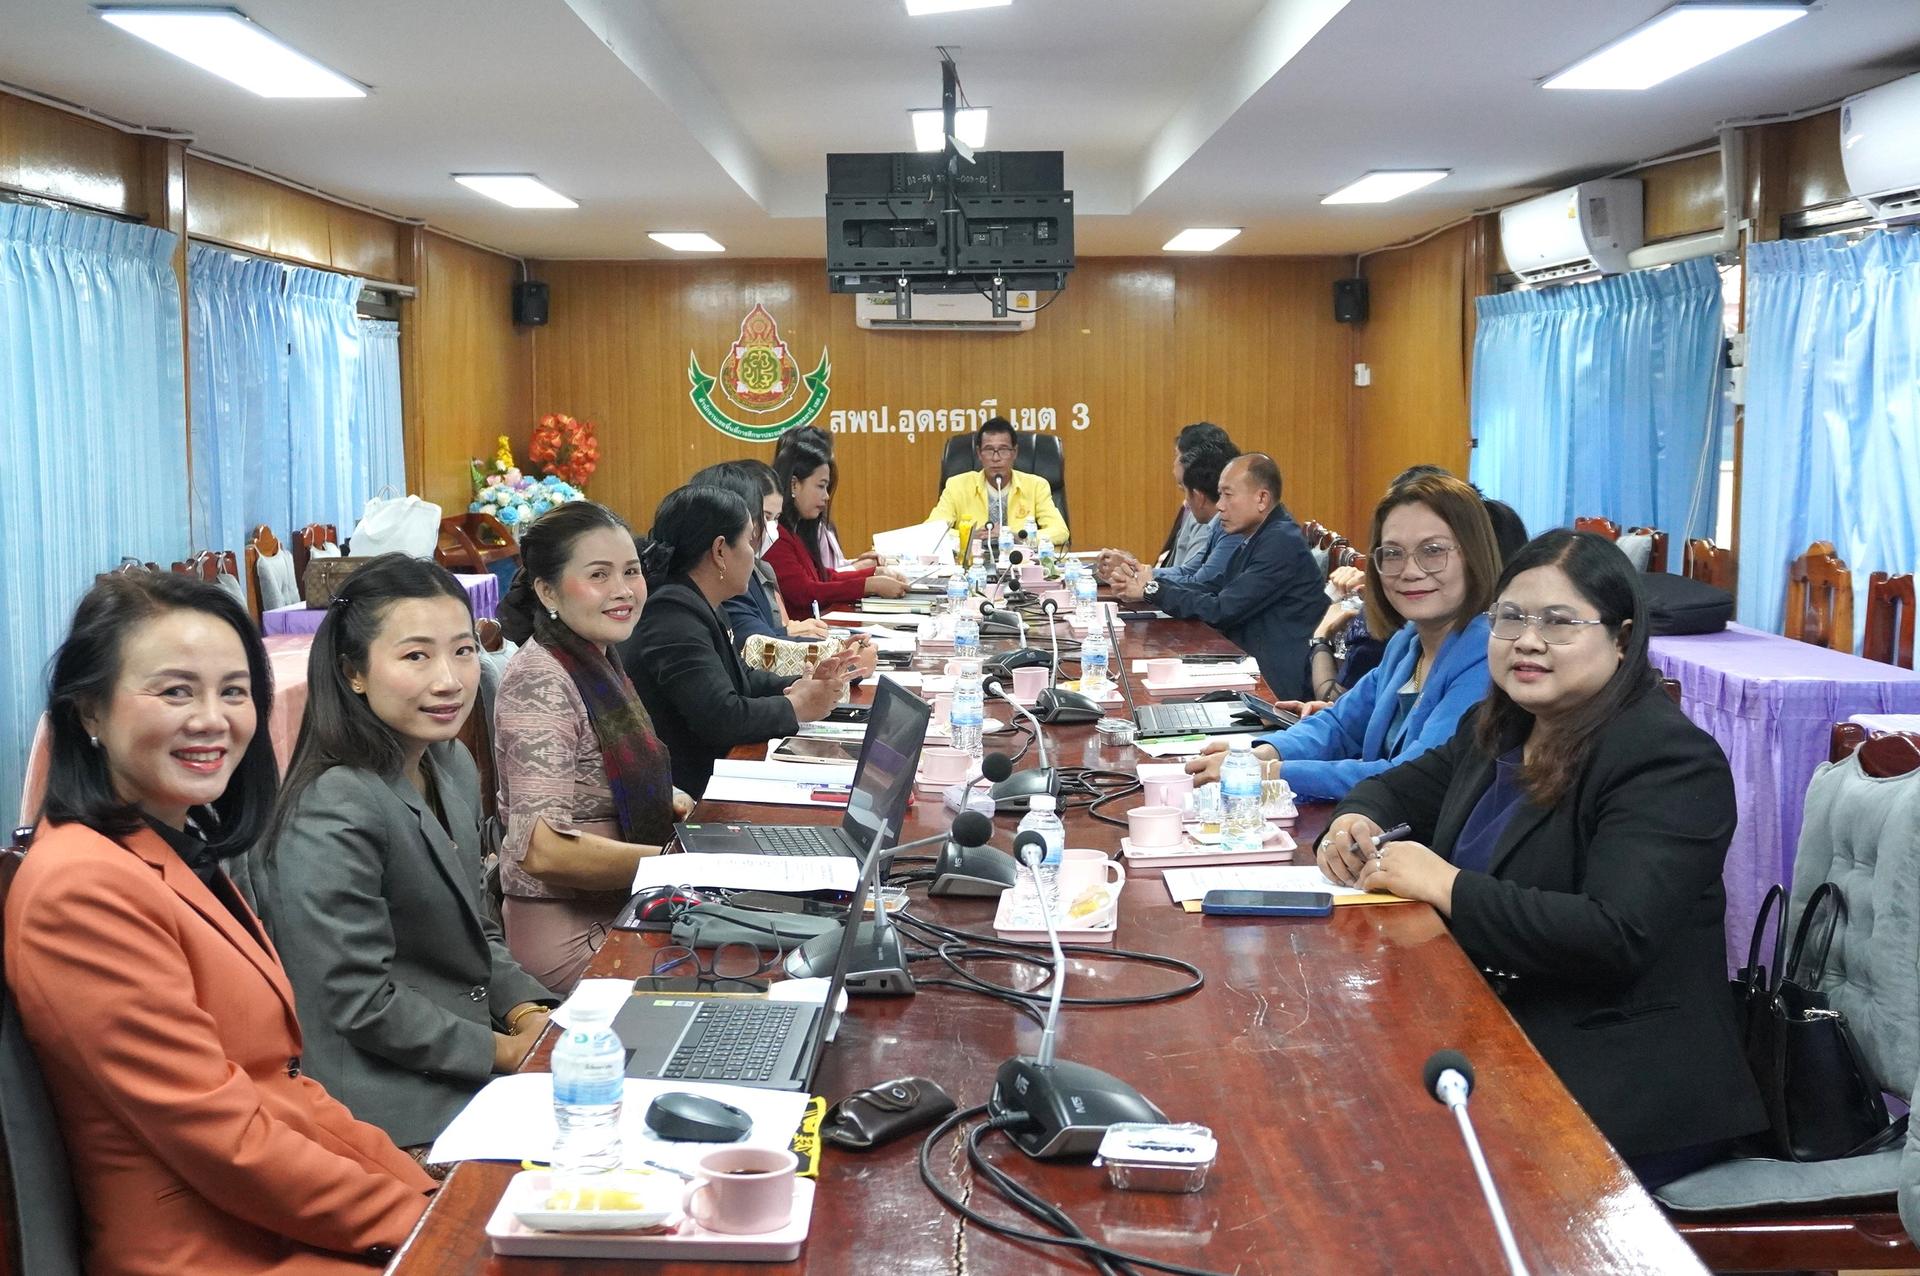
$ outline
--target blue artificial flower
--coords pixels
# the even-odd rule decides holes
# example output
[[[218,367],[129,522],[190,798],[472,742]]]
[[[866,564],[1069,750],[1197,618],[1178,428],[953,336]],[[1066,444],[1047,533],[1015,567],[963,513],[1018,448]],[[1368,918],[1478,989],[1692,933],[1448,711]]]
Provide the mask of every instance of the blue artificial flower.
[[[512,525],[520,521],[520,510],[512,506],[507,506],[502,508],[497,516],[502,523]]]
[[[551,502],[543,498],[532,501],[531,507],[533,514],[537,516],[548,512],[553,506]]]
[[[483,502],[476,500],[469,505],[469,512],[473,512],[477,513],[486,512],[487,507]]]

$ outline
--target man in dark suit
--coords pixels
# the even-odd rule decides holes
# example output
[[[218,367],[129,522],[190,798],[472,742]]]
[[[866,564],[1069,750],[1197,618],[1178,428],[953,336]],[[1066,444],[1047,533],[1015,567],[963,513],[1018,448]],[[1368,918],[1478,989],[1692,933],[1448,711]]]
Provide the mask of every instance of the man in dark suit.
[[[1220,473],[1218,511],[1223,532],[1246,536],[1221,578],[1206,584],[1174,579],[1155,579],[1144,569],[1134,572],[1118,587],[1122,598],[1155,606],[1172,617],[1203,620],[1255,658],[1272,694],[1279,699],[1308,699],[1307,645],[1327,605],[1324,575],[1314,560],[1296,523],[1281,503],[1282,476],[1270,456],[1250,452],[1236,458]]]

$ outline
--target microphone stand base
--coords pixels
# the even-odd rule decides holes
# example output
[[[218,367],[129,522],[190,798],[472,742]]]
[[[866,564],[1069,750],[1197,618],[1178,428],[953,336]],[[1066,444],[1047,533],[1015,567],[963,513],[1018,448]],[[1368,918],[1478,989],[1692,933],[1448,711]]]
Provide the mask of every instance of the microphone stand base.
[[[1016,864],[1012,857],[992,847],[962,847],[950,841],[935,865],[935,877],[928,890],[929,896],[995,897],[1015,884]]]
[[[1025,1119],[1007,1127],[1006,1132],[1019,1149],[1035,1159],[1092,1158],[1110,1125],[1129,1122],[1166,1123],[1166,1115],[1127,1083],[1097,1068],[1058,1059],[1043,1067],[1034,1056],[1015,1056],[999,1066],[987,1110],[994,1119],[1022,1113]]]
[[[844,989],[850,994],[902,996],[916,994],[917,986],[905,963],[898,930],[891,923],[882,928],[871,921],[861,921],[849,963]],[[841,944],[841,931],[831,930],[808,941],[788,954],[783,967],[788,977],[831,977]],[[856,901],[851,907],[857,915],[862,905]]]
[[[994,785],[990,792],[998,812],[1026,812],[1029,808],[1029,798],[1039,795],[1059,796],[1059,777],[1056,769],[1049,767],[1023,770]]]

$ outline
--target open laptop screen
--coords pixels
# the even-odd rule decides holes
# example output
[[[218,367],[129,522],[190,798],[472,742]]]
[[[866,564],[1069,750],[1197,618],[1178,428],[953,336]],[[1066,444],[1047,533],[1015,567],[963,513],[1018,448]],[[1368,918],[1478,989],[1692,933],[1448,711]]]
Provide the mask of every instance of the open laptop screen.
[[[864,852],[884,821],[887,830],[882,849],[895,845],[903,823],[932,707],[884,676],[878,684],[842,828]]]

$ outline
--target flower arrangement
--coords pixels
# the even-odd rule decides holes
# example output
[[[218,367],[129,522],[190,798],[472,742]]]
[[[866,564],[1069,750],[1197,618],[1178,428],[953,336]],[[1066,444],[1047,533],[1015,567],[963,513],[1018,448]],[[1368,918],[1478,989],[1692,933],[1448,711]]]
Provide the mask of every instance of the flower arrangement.
[[[546,474],[556,476],[577,487],[583,487],[597,469],[599,454],[595,423],[580,421],[563,414],[550,414],[542,417],[531,438],[528,451],[530,460],[539,465]]]
[[[499,439],[491,470],[484,469],[478,457],[469,464],[474,496],[468,511],[492,514],[515,532],[536,517],[557,505],[584,499],[584,493],[571,483],[555,475],[537,479],[524,474],[514,461],[509,440],[503,435]]]

